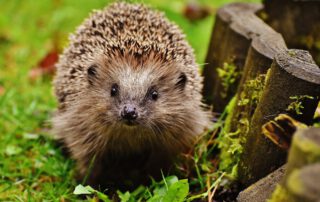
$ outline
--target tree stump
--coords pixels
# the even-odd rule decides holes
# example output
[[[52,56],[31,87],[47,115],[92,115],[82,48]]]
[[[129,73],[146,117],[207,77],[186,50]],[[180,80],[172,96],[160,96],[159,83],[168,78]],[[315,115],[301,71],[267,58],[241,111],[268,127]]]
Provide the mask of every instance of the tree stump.
[[[320,188],[319,184],[320,180],[320,128],[311,128],[307,129],[301,129],[296,132],[293,138],[293,142],[289,152],[287,167],[284,178],[278,186],[274,192],[271,199],[272,202],[285,201],[302,202],[316,202],[320,200]]]
[[[255,26],[263,22],[253,14],[263,7],[259,4],[254,4],[232,3],[218,10],[208,51],[203,72],[204,82],[203,94],[207,104],[213,104],[213,110],[216,112],[222,112],[227,104],[234,95],[241,77],[243,67],[251,41],[252,36],[259,34],[255,32]],[[259,21],[259,23],[253,22],[255,21]]]
[[[288,158],[288,162],[285,181],[291,172],[295,169],[300,168],[306,165],[318,162],[320,163],[320,128],[311,128],[307,129],[304,129],[298,130],[293,138],[292,146],[291,146]]]
[[[262,15],[267,23],[277,31],[281,33],[285,39],[289,48],[294,48],[305,49],[310,51],[317,64],[320,65],[320,1],[316,0],[264,0],[265,9],[264,10],[264,15]]]
[[[228,105],[231,109],[227,112],[228,116],[224,129],[225,137],[225,141],[223,141],[218,145],[221,150],[220,160],[221,158],[220,168],[227,171],[231,169],[230,162],[236,164],[239,158],[240,151],[232,153],[230,151],[230,145],[233,144],[231,138],[227,138],[232,135],[232,139],[240,138],[240,143],[241,145],[242,138],[248,131],[251,120],[251,118],[259,100],[264,86],[266,71],[269,69],[276,54],[287,49],[284,41],[280,34],[271,29],[268,25],[263,22],[256,16],[252,15],[252,20],[250,20],[248,26],[257,28],[252,36],[252,40],[245,63],[242,76],[235,98],[234,104]]]
[[[280,149],[262,134],[261,129],[262,125],[271,120],[282,113],[286,113],[303,123],[309,124],[312,120],[314,113],[319,101],[320,89],[320,69],[315,64],[310,55],[307,51],[297,50],[288,50],[278,54],[275,59],[267,76],[265,86],[260,100],[252,118],[249,130],[245,138],[245,142],[243,146],[243,153],[240,159],[239,166],[239,180],[245,187],[255,182],[282,165],[283,165],[286,159],[286,152]]]
[[[320,180],[320,163],[316,163],[318,164],[314,164],[306,166],[299,170],[294,170],[290,175],[287,180],[286,185],[289,194],[293,200],[295,202],[319,202],[320,198],[320,188],[319,184]]]
[[[232,116],[231,120],[232,122],[230,130],[233,132],[239,131],[239,136],[241,137],[246,133],[251,121],[251,117],[252,117],[260,98],[262,92],[264,87],[266,74],[268,69],[270,68],[275,55],[286,50],[286,46],[284,41],[281,35],[272,30],[271,31],[267,25],[264,27],[260,27],[265,29],[258,32],[264,33],[263,34],[254,38],[250,47],[244,67],[244,72],[239,85],[237,92],[237,97],[236,106],[232,112],[231,116]]]

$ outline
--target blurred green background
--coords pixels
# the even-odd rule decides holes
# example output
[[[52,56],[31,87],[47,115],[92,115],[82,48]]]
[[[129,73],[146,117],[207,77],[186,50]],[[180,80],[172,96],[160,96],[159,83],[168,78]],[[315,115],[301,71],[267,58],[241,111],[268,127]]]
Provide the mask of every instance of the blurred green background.
[[[68,34],[73,31],[84,19],[92,9],[99,9],[107,5],[111,1],[99,0],[42,0],[38,1],[26,0],[0,0],[0,200],[9,201],[41,201],[45,200],[56,201],[67,199],[75,199],[72,192],[76,184],[72,176],[73,172],[73,162],[65,158],[55,144],[48,136],[50,125],[49,121],[56,104],[52,91],[51,83],[52,77],[50,73],[41,74],[32,72],[38,69],[44,61],[48,59],[48,54],[55,54],[63,49],[67,43]],[[224,4],[232,2],[234,0],[201,0],[197,1],[169,0],[147,0],[138,2],[148,4],[164,12],[170,20],[174,21],[182,28],[195,51],[198,63],[203,65],[214,20],[214,14],[217,9]],[[192,22],[183,14],[186,7],[198,3],[199,7],[210,12],[209,16]],[[260,0],[251,0],[255,3]]]

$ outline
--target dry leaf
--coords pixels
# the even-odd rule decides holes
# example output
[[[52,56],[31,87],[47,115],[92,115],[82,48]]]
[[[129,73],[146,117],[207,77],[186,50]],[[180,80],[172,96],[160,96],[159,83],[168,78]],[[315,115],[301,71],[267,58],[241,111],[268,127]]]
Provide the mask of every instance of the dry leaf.
[[[29,78],[32,80],[34,80],[42,76],[47,75],[53,75],[55,71],[55,63],[58,61],[59,55],[58,51],[54,50],[52,50],[38,63],[37,67],[33,68],[29,73]]]

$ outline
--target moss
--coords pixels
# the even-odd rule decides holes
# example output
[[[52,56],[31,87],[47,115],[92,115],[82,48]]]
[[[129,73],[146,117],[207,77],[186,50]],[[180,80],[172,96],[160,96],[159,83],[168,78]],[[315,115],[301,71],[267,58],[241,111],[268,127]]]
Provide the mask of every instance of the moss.
[[[241,128],[240,126],[242,134],[247,134],[249,131],[250,121],[249,123],[249,118],[241,118],[239,121]],[[245,137],[243,136],[239,137],[242,139]],[[243,139],[241,142],[243,143]]]
[[[297,96],[291,96],[290,99],[294,101],[289,104],[286,110],[289,112],[293,112],[298,115],[301,115],[304,108],[303,104],[302,104],[304,100],[309,99],[314,99],[314,97],[307,95],[301,95]]]
[[[320,40],[318,41],[316,41],[315,44],[315,48],[318,50],[320,50]]]
[[[245,84],[245,86],[243,92],[241,92],[240,98],[238,104],[238,106],[242,106],[249,105],[251,109],[252,108],[255,108],[258,103],[260,99],[265,85],[266,75],[264,74],[260,74],[260,75],[255,78],[256,79],[248,80]]]
[[[296,52],[292,50],[290,50],[289,49],[288,54],[292,57],[296,56]]]
[[[218,67],[217,70],[218,75],[221,80],[221,84],[223,88],[221,91],[221,96],[224,98],[226,98],[228,94],[230,88],[235,82],[239,77],[241,73],[237,72],[237,67],[232,63],[230,63],[224,62],[223,67]]]
[[[245,84],[243,91],[242,91],[238,102],[237,103],[238,107],[242,107],[240,109],[240,114],[238,118],[237,126],[237,129],[240,130],[240,137],[244,138],[246,133],[247,134],[249,129],[250,119],[252,116],[262,95],[265,84],[265,80],[266,76],[265,74],[262,74],[251,80],[248,80]],[[244,142],[243,138],[241,142]]]
[[[315,41],[314,36],[310,35],[304,35],[306,36],[301,36],[300,40],[300,44],[301,44],[307,48],[310,49],[314,46],[312,45],[315,45]]]
[[[237,164],[239,160],[240,156],[242,152],[242,147],[240,143],[239,133],[241,132],[240,130],[234,131],[236,132],[231,132],[232,117],[234,110],[236,106],[236,97],[238,96],[234,96],[229,103],[226,108],[227,115],[225,123],[219,137],[219,143],[218,147],[221,149],[220,156],[219,170],[226,171],[229,175],[232,178],[236,178],[237,172]]]
[[[224,126],[224,131],[225,131],[229,132],[231,129],[232,119],[232,115],[236,106],[237,95],[235,95],[230,101],[228,105],[227,105],[225,109],[227,114],[227,115]]]
[[[219,148],[221,149],[220,158],[219,169],[227,172],[232,174],[235,179],[236,176],[236,172],[234,172],[235,169],[239,161],[240,155],[242,152],[242,147],[240,143],[240,140],[239,135],[240,131],[238,130],[234,132],[223,133],[223,139],[222,137],[219,143]]]
[[[255,109],[257,104],[259,101],[265,85],[265,74],[261,74],[254,79],[247,81],[244,88],[243,92],[241,93],[239,101],[234,97],[230,102],[227,108],[228,117],[227,116],[220,140],[219,147],[221,149],[220,160],[219,168],[228,172],[231,172],[233,173],[233,176],[236,176],[236,172],[231,171],[236,171],[237,165],[239,161],[241,154],[243,150],[242,146],[244,141],[245,134],[248,133],[251,114],[252,109]],[[245,107],[246,109],[240,112],[239,120],[237,122],[233,122],[234,110],[237,107]],[[231,131],[231,124],[237,124],[237,131]]]
[[[320,129],[320,103],[319,101],[318,106],[316,112],[314,116],[314,119],[315,121],[313,125],[315,127],[319,127]]]
[[[271,197],[267,202],[288,202],[292,201],[292,200],[289,195],[287,190],[282,186],[281,185],[277,185]]]
[[[269,18],[269,16],[267,12],[262,10],[262,11],[259,12],[258,15],[263,21],[267,21]]]
[[[244,106],[249,104],[250,100],[251,99],[245,98],[241,98],[238,102],[238,106]]]
[[[250,121],[251,116],[260,100],[264,89],[267,76],[267,74],[259,74],[256,78],[249,80],[245,82],[243,90],[239,96],[234,97],[230,102],[227,108],[228,115],[226,119],[225,124],[221,133],[219,141],[219,148],[221,149],[220,158],[219,169],[231,173],[231,177],[237,177],[238,164],[242,153],[243,149],[242,145],[244,144],[246,135],[249,131]],[[239,110],[240,115],[235,115],[235,109]],[[232,124],[236,124],[236,127],[232,126]],[[235,127],[236,131],[232,131]],[[240,99],[235,99],[237,97]]]
[[[313,154],[312,155],[308,155],[306,156],[307,162],[315,162],[320,161],[320,145],[316,144],[314,141],[309,139],[304,136],[298,135],[300,136],[296,136],[293,140],[293,144],[291,145],[294,145],[299,148],[299,150],[303,151],[303,153],[309,154]],[[317,159],[314,159],[315,158]]]
[[[304,191],[305,192],[303,188],[304,188],[301,181],[300,172],[299,170],[293,170],[287,180],[286,185],[287,189],[292,193],[296,195],[303,195]]]

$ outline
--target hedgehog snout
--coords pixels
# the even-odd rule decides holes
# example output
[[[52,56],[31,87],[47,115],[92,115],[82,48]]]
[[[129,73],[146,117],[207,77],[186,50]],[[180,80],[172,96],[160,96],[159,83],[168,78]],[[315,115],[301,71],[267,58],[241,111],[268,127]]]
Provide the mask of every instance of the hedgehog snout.
[[[122,119],[125,120],[126,123],[130,123],[128,124],[131,125],[133,121],[134,122],[138,117],[138,112],[136,106],[133,104],[125,104],[122,109],[120,114]]]

